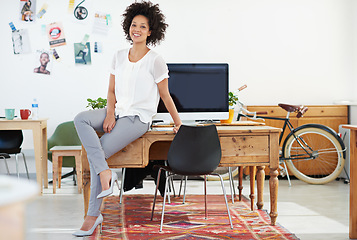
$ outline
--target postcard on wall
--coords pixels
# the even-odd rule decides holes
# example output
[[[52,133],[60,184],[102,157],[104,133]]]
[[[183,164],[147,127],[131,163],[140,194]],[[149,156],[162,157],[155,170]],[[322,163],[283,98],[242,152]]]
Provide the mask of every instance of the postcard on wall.
[[[20,10],[19,12],[20,20],[26,22],[31,22],[35,21],[36,11],[36,0],[20,0]]]
[[[74,43],[74,47],[75,61],[76,64],[82,64],[87,65],[91,64],[91,58],[90,43],[88,42],[84,45],[80,43]]]
[[[27,29],[20,29],[12,32],[12,36],[13,48],[14,54],[21,54],[30,53],[31,51],[30,45],[29,36]]]
[[[46,27],[46,31],[48,36],[49,42],[51,48],[61,46],[66,44],[65,36],[63,27],[61,22],[53,22],[55,23],[48,24]]]
[[[108,34],[110,21],[110,14],[103,13],[99,12],[96,12],[94,16],[93,29],[93,33],[96,33],[106,35]]]
[[[41,74],[50,75],[52,70],[52,63],[51,59],[54,59],[51,57],[53,54],[51,50],[38,50],[36,51],[35,66],[33,72],[36,73]]]

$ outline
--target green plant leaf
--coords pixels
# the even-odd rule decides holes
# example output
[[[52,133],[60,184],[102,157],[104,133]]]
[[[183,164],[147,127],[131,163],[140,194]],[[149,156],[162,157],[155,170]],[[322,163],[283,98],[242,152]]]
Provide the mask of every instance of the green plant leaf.
[[[91,99],[92,98],[87,98],[87,101],[88,103],[86,107],[88,108],[97,109],[105,108],[107,104],[107,99],[105,99],[100,97],[95,100]]]

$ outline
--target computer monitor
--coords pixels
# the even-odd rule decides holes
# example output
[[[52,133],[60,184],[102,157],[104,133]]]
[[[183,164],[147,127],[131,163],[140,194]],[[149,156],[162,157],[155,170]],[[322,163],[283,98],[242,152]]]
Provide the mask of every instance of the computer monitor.
[[[228,97],[229,86],[228,75],[228,64],[224,63],[168,63],[169,75],[169,91],[174,101],[182,121],[187,124],[199,121],[214,121],[224,119],[228,119],[229,114]],[[158,112],[153,119],[155,121],[172,122],[172,119],[163,103],[161,99],[158,108]]]

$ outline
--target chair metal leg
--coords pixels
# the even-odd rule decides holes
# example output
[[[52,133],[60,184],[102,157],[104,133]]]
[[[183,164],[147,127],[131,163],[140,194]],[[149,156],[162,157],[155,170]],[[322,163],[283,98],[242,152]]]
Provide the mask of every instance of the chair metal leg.
[[[76,168],[73,168],[72,172],[73,170],[73,176],[74,186],[77,186],[77,176],[78,178]]]
[[[171,204],[170,195],[170,186],[168,186],[168,191],[167,194],[168,192],[167,198],[168,196],[168,203]],[[166,171],[165,170],[166,178],[168,178],[168,172]],[[165,163],[165,166],[167,166],[167,162],[165,161],[164,165]],[[166,183],[165,185],[165,190],[166,188]],[[172,181],[173,183],[173,178]],[[169,182],[168,183],[169,185]],[[166,193],[166,190],[165,191]]]
[[[124,183],[126,168],[124,168],[122,172],[121,184],[120,191],[120,200],[119,202],[121,205],[122,201],[123,191]]]
[[[158,172],[157,182],[155,190],[154,199],[153,204],[151,217],[151,221],[153,220],[153,216],[155,207],[156,200],[158,188],[161,174],[161,169],[162,171],[161,167]]]
[[[187,184],[187,178],[189,177],[185,176],[184,190],[183,203],[184,205],[185,201],[186,192]]]
[[[1,156],[2,159],[4,159],[6,168],[7,170],[8,175],[10,175],[9,167],[8,166],[7,161],[5,157]]]
[[[171,204],[170,193],[170,186],[168,186],[167,190],[167,194],[168,204]],[[166,183],[169,184],[169,183],[170,182]],[[165,191],[166,193],[166,190]]]
[[[231,228],[232,229],[233,229],[233,225],[232,222],[229,208],[227,199],[225,190],[223,181],[222,177],[218,174],[214,174],[214,175],[219,176],[221,183],[221,185],[224,196],[227,209],[227,211],[228,215]]]
[[[184,177],[185,176],[181,176],[180,186],[178,196],[179,198],[181,194],[182,184]]]
[[[19,177],[19,172],[18,159],[18,154],[15,154],[16,168],[18,179],[20,176]]]
[[[208,217],[207,210],[207,177],[208,176],[204,175],[204,192],[205,208],[205,219],[209,218]]]
[[[160,228],[160,232],[162,232],[163,221],[164,217],[165,208],[166,200],[165,202],[166,198],[166,195],[168,191],[168,183],[170,182],[168,182],[170,178],[171,178],[175,175],[169,175],[166,180],[165,186],[165,190],[163,202],[162,211],[161,219]]]
[[[172,177],[172,180],[168,183],[170,183],[169,188],[169,195],[167,196],[171,196],[170,195],[170,192],[172,188],[174,198],[176,195],[174,187],[174,180]],[[167,161],[166,162],[165,160],[164,165],[167,166]],[[170,197],[169,198],[168,202],[169,201],[170,204]],[[167,173],[166,174],[167,176]]]
[[[173,196],[176,197],[176,195],[174,185],[174,179],[172,178],[170,182],[170,186],[173,192]]]
[[[30,179],[29,176],[28,168],[27,165],[25,155],[23,152],[21,152],[23,157],[25,168],[27,175],[28,179]]]

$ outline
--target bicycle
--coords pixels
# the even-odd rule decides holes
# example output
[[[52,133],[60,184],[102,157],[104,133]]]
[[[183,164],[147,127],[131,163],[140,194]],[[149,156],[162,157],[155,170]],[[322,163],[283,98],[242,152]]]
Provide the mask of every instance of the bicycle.
[[[340,174],[343,169],[345,160],[345,146],[342,140],[334,130],[324,125],[318,124],[306,124],[295,128],[290,121],[290,114],[294,112],[297,113],[296,117],[301,118],[309,108],[300,105],[277,104],[288,113],[285,118],[261,116],[267,112],[251,112],[244,108],[242,103],[239,101],[239,111],[237,121],[242,117],[246,117],[253,120],[262,119],[266,119],[284,121],[283,127],[279,137],[279,144],[283,143],[281,148],[279,160],[280,164],[279,168],[281,176],[287,176],[290,187],[291,185],[288,169],[296,178],[311,184],[326,184],[336,179]],[[283,140],[283,135],[287,128],[290,132]]]
[[[306,124],[295,128],[290,121],[290,114],[294,112],[297,113],[296,117],[301,118],[309,108],[299,105],[277,104],[287,112],[286,118],[263,116],[268,112],[251,112],[244,108],[244,104],[238,100],[238,111],[237,119],[238,121],[243,117],[254,120],[263,119],[276,120],[284,122],[279,138],[279,145],[283,144],[280,151],[279,162],[280,160],[279,170],[282,177],[288,176],[289,186],[291,186],[289,171],[297,178],[305,182],[312,184],[325,184],[334,180],[339,176],[344,167],[345,157],[345,146],[342,140],[334,130],[324,125],[318,124]],[[220,167],[216,170],[227,180],[231,174],[231,178],[239,173],[238,167],[233,169],[226,167]],[[284,134],[287,129],[291,132],[283,139]],[[248,87],[245,85],[237,90],[238,92]]]

